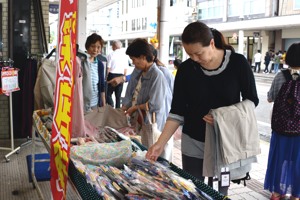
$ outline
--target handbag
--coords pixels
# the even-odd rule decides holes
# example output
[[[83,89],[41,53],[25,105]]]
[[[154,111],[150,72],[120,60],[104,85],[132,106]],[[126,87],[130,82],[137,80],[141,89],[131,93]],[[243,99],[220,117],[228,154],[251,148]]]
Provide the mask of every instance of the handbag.
[[[141,141],[144,146],[148,148],[154,144],[158,139],[161,133],[161,131],[157,128],[157,124],[155,118],[155,113],[153,113],[153,119],[151,119],[150,114],[148,110],[145,111],[145,116],[147,119],[149,123],[147,125],[145,122],[144,117],[140,109],[138,107],[138,114],[140,115],[141,121],[141,125],[137,131],[138,135],[142,136],[141,137]]]
[[[137,134],[141,136],[141,141],[143,145],[147,148],[151,146],[157,141],[161,134],[161,132],[157,127],[155,113],[152,114],[152,119],[148,110],[145,111],[145,116],[148,120],[148,124],[145,123],[144,117],[140,109],[138,107],[138,113],[140,117],[142,120],[140,128],[138,128],[137,129]],[[174,146],[173,135],[166,144],[163,151],[160,156],[160,157],[165,159],[168,161],[172,162],[173,154],[173,144]],[[138,123],[137,124],[137,128],[139,123]]]

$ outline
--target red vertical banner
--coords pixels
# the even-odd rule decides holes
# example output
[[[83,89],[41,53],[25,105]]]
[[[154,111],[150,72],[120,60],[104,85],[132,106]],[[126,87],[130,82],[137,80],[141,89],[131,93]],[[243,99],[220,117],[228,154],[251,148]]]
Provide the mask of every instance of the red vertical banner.
[[[51,153],[50,157],[51,175],[51,188],[53,199],[56,200],[66,199],[66,190],[68,175],[68,170],[69,160],[72,119],[71,120],[72,112],[72,102],[74,82],[74,71],[76,63],[76,49],[77,27],[77,17],[78,13],[77,11],[78,7],[77,0],[60,0],[60,8],[58,32],[58,36],[57,59],[56,82],[54,106],[54,111],[51,140]]]

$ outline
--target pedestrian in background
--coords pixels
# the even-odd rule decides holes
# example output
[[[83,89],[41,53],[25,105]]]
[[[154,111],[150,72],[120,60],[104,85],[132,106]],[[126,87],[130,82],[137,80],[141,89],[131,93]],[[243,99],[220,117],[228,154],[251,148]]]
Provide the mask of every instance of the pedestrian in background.
[[[274,63],[275,53],[273,49],[270,49],[269,52],[269,54],[271,58],[268,68],[269,69],[269,73],[275,72],[274,71]]]
[[[172,72],[175,77],[177,72],[177,71],[179,67],[182,62],[182,61],[183,60],[179,59],[176,58],[173,63],[174,65],[175,70]]]
[[[271,200],[279,200],[283,198],[286,194],[290,194],[293,196],[289,199],[295,200],[299,200],[300,194],[300,135],[290,136],[284,135],[273,130],[272,129],[272,133],[270,143],[270,148],[269,152],[268,163],[264,185],[264,189],[268,190],[272,193]],[[286,54],[285,62],[290,67],[289,71],[293,74],[294,72],[299,74],[295,76],[299,78],[300,66],[300,43],[293,43],[289,48]],[[273,81],[270,89],[268,93],[268,102],[274,102],[279,92],[281,87],[286,81],[286,79],[282,71],[279,71],[275,77]],[[300,92],[298,89],[298,100],[300,97]],[[298,112],[295,110],[291,110],[291,112]]]
[[[257,50],[257,52],[254,56],[254,60],[255,64],[254,68],[254,72],[260,73],[261,67],[261,62],[262,58],[261,51],[259,50]]]
[[[86,40],[85,47],[87,51],[87,59],[83,61],[82,65],[83,67],[83,88],[84,108],[85,112],[88,112],[99,107],[106,105],[105,90],[104,64],[97,57],[103,47],[104,41],[100,35],[94,33],[88,36]]]
[[[123,83],[118,83],[120,84],[114,85],[110,84],[109,81],[116,77],[121,77],[125,76],[126,78],[127,71],[129,64],[129,57],[125,54],[125,50],[123,49],[122,48],[122,43],[118,40],[112,42],[112,46],[113,52],[108,55],[107,58],[108,63],[107,64],[108,73],[107,78],[108,83],[107,88],[107,103],[113,107],[114,107],[114,102],[112,98],[112,95],[114,92],[115,96],[115,108],[120,108],[121,100],[121,96],[123,89]]]
[[[148,149],[146,157],[151,160],[156,160],[160,155],[163,150],[165,145],[180,125],[183,125],[181,146],[183,170],[189,173],[200,180],[204,182],[203,171],[203,163],[206,123],[213,124],[214,119],[208,114],[211,109],[232,105],[238,103],[242,99],[248,99],[257,105],[258,101],[255,82],[252,70],[248,62],[243,55],[235,53],[233,48],[225,43],[223,35],[215,29],[211,29],[204,23],[198,21],[190,24],[184,29],[182,36],[183,47],[190,58],[183,62],[178,70],[176,75],[171,109],[166,124],[160,137],[156,143]],[[219,191],[226,195],[229,187],[220,187]],[[209,179],[209,185],[212,186],[212,176]]]
[[[274,57],[274,73],[276,74],[278,72],[280,64],[281,55],[279,51],[277,52],[276,53]]]
[[[264,73],[269,74],[269,69],[268,68],[271,58],[270,53],[268,52],[266,52],[264,59],[265,68],[263,72]]]

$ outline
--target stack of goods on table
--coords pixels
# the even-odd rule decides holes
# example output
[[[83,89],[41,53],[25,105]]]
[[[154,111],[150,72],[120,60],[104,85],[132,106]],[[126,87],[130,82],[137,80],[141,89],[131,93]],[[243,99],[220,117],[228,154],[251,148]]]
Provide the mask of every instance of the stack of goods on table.
[[[140,157],[131,157],[126,165],[125,163],[122,168],[118,167],[118,168],[111,165],[104,165],[100,164],[98,165],[84,164],[76,159],[72,159],[74,164],[78,171],[84,175],[89,184],[93,186],[101,198],[106,199],[174,199],[208,199],[196,187],[192,182],[181,177],[166,166],[159,163],[158,162],[152,163]]]
[[[141,137],[138,135],[136,133],[135,127],[131,125],[129,121],[127,116],[125,115],[123,110],[119,109],[115,109],[108,105],[107,106],[98,108],[98,109],[88,113],[84,116],[86,128],[86,131],[89,136],[93,135],[97,132],[103,127],[110,127],[116,130],[120,133],[134,139],[141,141]]]
[[[52,110],[50,109],[44,109],[42,110],[38,110],[34,111],[33,116],[33,122],[36,129],[40,134],[46,141],[49,141],[50,139],[52,128],[52,118],[53,120]]]
[[[145,159],[145,155],[146,151],[142,151],[137,144],[128,139],[121,133],[109,127],[104,127],[102,130],[103,135],[110,135],[104,139],[99,140],[99,136],[88,138],[79,138],[77,145],[72,146],[70,152],[71,163],[69,170],[69,174],[76,187],[83,199],[131,199],[133,200],[148,199],[219,199],[211,196],[197,187],[192,181],[182,177],[171,168],[171,164],[162,159],[161,162],[152,162]],[[86,185],[90,186],[88,189]]]
[[[109,136],[104,132],[110,131],[104,127],[108,127],[114,130],[117,130],[117,132],[129,137],[129,138],[133,138],[139,141],[142,139],[137,135],[134,127],[128,125],[127,121],[127,117],[119,110],[114,109],[109,106],[105,106],[108,108],[100,108],[97,110],[86,114],[84,118],[83,129],[77,128],[73,128],[79,125],[74,125],[72,129],[72,138],[89,137],[98,137],[97,139],[101,140],[102,135],[104,137]],[[43,109],[34,111],[33,116],[34,124],[37,130],[44,138],[48,140],[50,135],[52,131],[53,117],[53,112],[52,107],[48,109]]]

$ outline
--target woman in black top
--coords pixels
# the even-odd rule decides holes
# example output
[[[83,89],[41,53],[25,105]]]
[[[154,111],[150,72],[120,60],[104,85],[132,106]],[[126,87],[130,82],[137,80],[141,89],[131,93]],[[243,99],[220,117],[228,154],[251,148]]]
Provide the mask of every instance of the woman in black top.
[[[255,105],[259,105],[254,77],[249,64],[243,55],[235,53],[233,48],[225,43],[223,36],[218,30],[209,28],[206,24],[199,22],[193,22],[184,29],[182,36],[183,47],[190,58],[183,62],[177,72],[174,88],[173,98],[171,108],[167,122],[159,139],[149,150],[146,157],[151,160],[156,160],[161,153],[166,143],[178,127],[179,125],[183,125],[181,151],[182,149],[182,159],[183,169],[201,180],[205,180],[202,174],[206,123],[213,124],[213,120],[212,115],[208,114],[211,109],[232,105],[246,99],[252,100]],[[226,195],[228,187],[219,191]],[[212,180],[210,178],[210,185]]]

